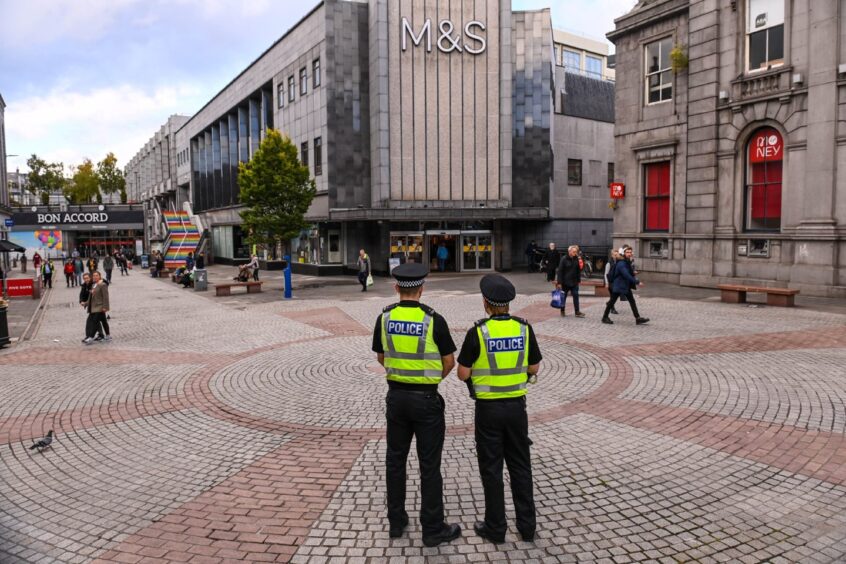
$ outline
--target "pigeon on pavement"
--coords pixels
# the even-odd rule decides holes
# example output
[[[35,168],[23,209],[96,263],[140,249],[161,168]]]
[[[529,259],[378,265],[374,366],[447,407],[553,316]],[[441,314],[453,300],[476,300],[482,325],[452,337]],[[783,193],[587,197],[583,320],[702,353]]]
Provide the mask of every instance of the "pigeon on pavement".
[[[40,451],[45,448],[50,446],[53,441],[53,430],[49,430],[47,436],[39,440],[29,447],[30,450],[37,449]]]

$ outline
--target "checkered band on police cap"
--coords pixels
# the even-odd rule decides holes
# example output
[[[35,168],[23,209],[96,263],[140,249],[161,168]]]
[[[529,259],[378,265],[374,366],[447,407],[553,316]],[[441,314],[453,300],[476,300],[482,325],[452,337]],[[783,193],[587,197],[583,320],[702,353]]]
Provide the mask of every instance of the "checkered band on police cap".
[[[424,279],[419,279],[417,280],[397,280],[397,285],[403,288],[411,288],[418,287],[423,285],[425,281]]]
[[[414,288],[424,285],[425,278],[428,274],[428,267],[419,263],[405,263],[394,268],[391,273],[396,280],[397,285],[402,288]]]

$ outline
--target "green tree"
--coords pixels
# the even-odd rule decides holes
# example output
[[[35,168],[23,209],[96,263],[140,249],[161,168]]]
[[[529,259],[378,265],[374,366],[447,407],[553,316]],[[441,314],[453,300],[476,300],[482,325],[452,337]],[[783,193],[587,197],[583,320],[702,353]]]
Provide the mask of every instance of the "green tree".
[[[248,233],[248,243],[265,245],[273,250],[280,241],[286,244],[310,224],[304,217],[316,193],[315,183],[309,174],[309,169],[300,162],[295,145],[277,131],[270,129],[249,163],[239,163],[240,200],[245,209],[241,213],[244,228]]]
[[[102,201],[99,184],[100,180],[94,165],[91,160],[86,158],[81,165],[76,168],[72,177],[65,187],[65,195],[71,204],[84,204]]]
[[[97,164],[97,175],[99,179],[99,186],[101,193],[109,195],[119,193],[121,198],[122,203],[126,203],[126,193],[125,189],[126,183],[123,173],[116,165],[118,160],[113,153],[109,152],[104,159]]]
[[[47,205],[51,193],[60,192],[64,190],[66,182],[64,175],[64,167],[62,163],[49,163],[39,157],[33,153],[27,161],[27,165],[30,170],[28,174],[28,190],[32,193],[40,197],[42,204]]]

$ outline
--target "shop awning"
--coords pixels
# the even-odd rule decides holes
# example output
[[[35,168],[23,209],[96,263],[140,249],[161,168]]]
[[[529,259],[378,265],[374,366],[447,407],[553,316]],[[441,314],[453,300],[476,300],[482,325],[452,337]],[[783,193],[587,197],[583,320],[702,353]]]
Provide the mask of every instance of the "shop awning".
[[[16,252],[23,253],[26,249],[17,244],[7,240],[0,239],[0,252]]]

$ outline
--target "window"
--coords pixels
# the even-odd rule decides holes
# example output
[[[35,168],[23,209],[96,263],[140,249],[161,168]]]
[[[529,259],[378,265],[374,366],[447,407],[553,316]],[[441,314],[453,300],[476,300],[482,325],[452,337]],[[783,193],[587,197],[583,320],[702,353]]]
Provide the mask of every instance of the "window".
[[[761,70],[784,63],[784,0],[747,0],[747,62],[749,71]]]
[[[607,165],[607,183],[609,184],[615,181],[615,166],[613,162],[609,162]]]
[[[568,159],[568,185],[575,186],[582,186],[582,161],[575,159]]]
[[[300,95],[305,95],[307,92],[307,72],[305,66],[299,70],[300,88]]]
[[[313,88],[319,87],[321,83],[321,76],[320,59],[318,58],[313,61],[312,67],[313,75]]]
[[[759,130],[753,135],[748,144],[745,195],[745,229],[751,231],[780,231],[782,187],[783,142],[778,130],[768,127]]]
[[[581,57],[580,53],[563,49],[563,64],[567,72],[579,73],[581,70]]]
[[[278,106],[280,108],[284,107],[285,89],[284,83],[280,83],[277,90]]]
[[[295,98],[295,83],[294,76],[288,76],[288,102],[293,102]]]
[[[308,142],[305,142],[301,143],[301,161],[304,166],[308,167]]]
[[[654,163],[645,165],[645,231],[669,231],[670,203],[670,161]]]
[[[314,138],[314,173],[316,177],[322,174],[322,141],[321,137]]]
[[[645,46],[646,90],[647,104],[662,102],[672,99],[672,75],[669,55],[672,48],[672,38],[667,38],[649,44]]]
[[[588,76],[595,78],[602,78],[602,60],[599,58],[587,55],[586,54],[585,63],[585,69]]]

